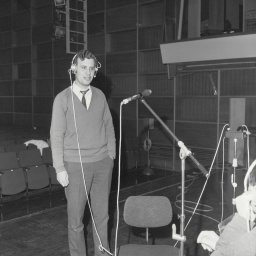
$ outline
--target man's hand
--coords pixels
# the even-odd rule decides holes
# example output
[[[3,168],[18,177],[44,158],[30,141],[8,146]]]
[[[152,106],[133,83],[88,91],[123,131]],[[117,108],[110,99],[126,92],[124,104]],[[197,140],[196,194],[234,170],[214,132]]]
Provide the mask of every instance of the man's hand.
[[[255,192],[256,191],[250,191],[246,192],[236,198],[236,208],[239,215],[244,218],[249,220],[254,221],[256,216],[253,210],[254,203],[256,199]]]
[[[64,187],[68,186],[69,182],[68,174],[67,171],[61,171],[63,172],[58,172],[57,175],[57,179],[60,184]]]
[[[213,231],[202,231],[199,235],[197,239],[197,243],[201,243],[202,247],[206,250],[210,251],[211,252],[215,250],[216,244],[219,238],[219,236]]]

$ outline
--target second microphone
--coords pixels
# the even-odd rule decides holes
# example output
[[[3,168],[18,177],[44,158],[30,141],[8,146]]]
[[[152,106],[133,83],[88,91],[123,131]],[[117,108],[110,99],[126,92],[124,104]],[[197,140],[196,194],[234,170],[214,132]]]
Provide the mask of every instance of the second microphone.
[[[147,97],[151,95],[150,94],[153,92],[149,89],[145,89],[143,92],[139,93],[138,94],[123,100],[122,103],[125,104],[126,104],[132,101],[139,99],[143,97]]]

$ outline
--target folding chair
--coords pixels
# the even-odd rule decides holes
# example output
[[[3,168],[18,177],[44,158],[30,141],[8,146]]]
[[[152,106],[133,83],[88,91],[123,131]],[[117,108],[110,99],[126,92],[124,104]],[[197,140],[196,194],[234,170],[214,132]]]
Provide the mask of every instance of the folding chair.
[[[124,219],[125,223],[132,227],[146,228],[146,239],[148,244],[148,233],[149,228],[157,228],[169,225],[172,220],[172,209],[171,204],[168,198],[163,196],[131,196],[125,201],[124,212]],[[168,245],[130,244],[119,246],[117,253],[118,256],[132,256],[136,255],[143,256],[168,256],[166,255],[175,256],[179,256],[179,249],[175,247]]]
[[[13,195],[26,191],[26,184],[25,179],[24,172],[22,168],[17,168],[19,169],[9,170],[8,170],[0,172],[0,191],[1,203],[3,203],[3,195]]]
[[[51,185],[60,185],[60,184],[57,180],[56,171],[54,167],[50,166],[47,167],[47,168],[50,180]]]
[[[52,152],[51,147],[46,147],[48,148],[43,148],[42,153],[42,157],[43,163],[49,166],[49,165],[52,166],[53,162],[52,156]]]
[[[0,171],[7,170],[15,169],[20,168],[20,167],[16,153],[17,152],[6,152],[4,153],[0,153]]]
[[[5,147],[5,151],[8,152],[15,152],[19,153],[18,152],[26,150],[26,145],[24,144],[12,144],[14,145],[9,145]]]
[[[45,187],[49,186],[50,182],[49,176],[48,173],[47,168],[45,165],[41,165],[39,166],[33,166],[25,169],[25,176],[27,185],[27,189],[33,190],[45,188]]]
[[[21,167],[25,168],[35,166],[43,165],[43,163],[40,151],[39,149],[32,149],[30,150],[26,150],[18,152],[19,163]]]

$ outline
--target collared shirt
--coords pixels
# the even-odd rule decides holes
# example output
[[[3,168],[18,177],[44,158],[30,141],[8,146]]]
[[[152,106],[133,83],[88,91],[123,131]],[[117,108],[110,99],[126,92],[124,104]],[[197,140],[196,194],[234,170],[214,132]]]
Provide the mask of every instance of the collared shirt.
[[[82,102],[83,93],[82,95],[81,91],[83,91],[75,82],[74,80],[73,85],[73,91],[80,101]],[[85,95],[86,104],[87,108],[88,109],[90,105],[92,96],[92,93],[90,85],[89,86],[88,88],[89,90]]]

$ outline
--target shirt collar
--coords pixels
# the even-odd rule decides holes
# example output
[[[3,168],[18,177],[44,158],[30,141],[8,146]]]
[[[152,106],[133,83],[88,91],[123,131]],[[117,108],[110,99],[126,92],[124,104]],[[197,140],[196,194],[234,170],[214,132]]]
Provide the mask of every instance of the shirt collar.
[[[79,99],[82,97],[81,91],[85,91],[81,89],[75,82],[74,80],[73,85],[72,87],[73,91]],[[87,90],[88,88],[90,93],[91,88],[90,84],[89,87],[88,86]]]

